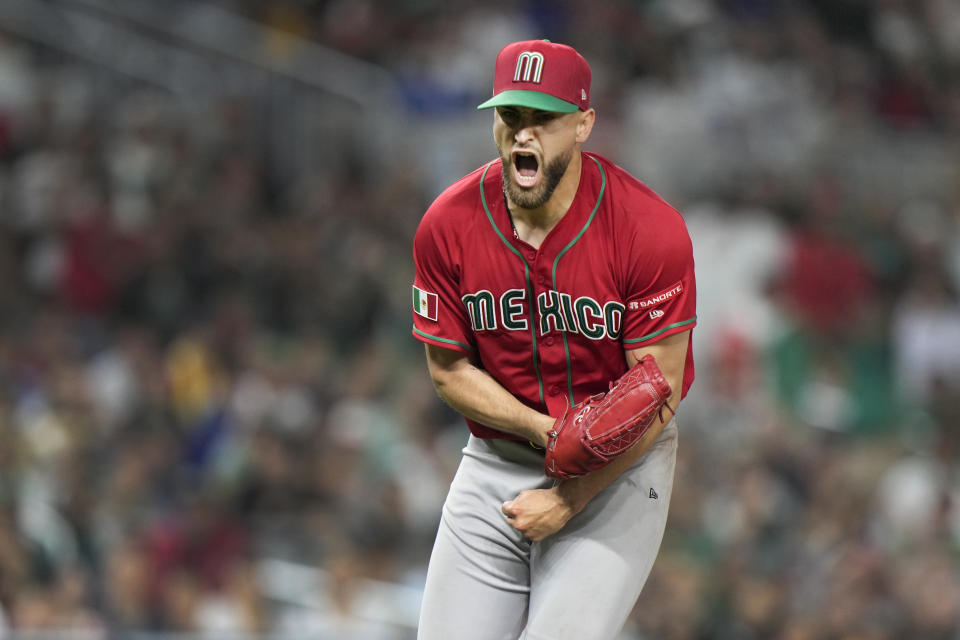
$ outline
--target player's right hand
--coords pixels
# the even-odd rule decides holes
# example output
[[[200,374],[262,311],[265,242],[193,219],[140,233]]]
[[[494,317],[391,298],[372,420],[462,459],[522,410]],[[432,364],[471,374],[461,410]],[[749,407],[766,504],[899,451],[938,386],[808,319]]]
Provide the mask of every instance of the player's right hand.
[[[561,530],[576,513],[575,509],[564,499],[556,487],[546,489],[524,490],[515,499],[502,503],[501,510],[508,523],[531,541],[538,542]]]

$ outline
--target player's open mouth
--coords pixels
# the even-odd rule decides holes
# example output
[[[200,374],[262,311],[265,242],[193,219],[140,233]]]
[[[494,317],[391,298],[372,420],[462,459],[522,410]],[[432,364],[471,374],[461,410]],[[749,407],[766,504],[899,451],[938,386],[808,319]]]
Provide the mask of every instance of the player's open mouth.
[[[537,156],[532,153],[520,151],[513,152],[514,177],[518,185],[522,187],[532,187],[537,183],[539,175],[539,162]]]

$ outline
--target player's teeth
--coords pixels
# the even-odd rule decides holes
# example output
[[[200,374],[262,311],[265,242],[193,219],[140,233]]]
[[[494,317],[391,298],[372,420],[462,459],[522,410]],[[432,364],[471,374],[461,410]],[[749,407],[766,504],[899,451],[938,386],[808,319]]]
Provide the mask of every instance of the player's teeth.
[[[528,176],[521,175],[517,175],[517,179],[518,183],[524,186],[528,186],[533,185],[536,181],[536,175]]]

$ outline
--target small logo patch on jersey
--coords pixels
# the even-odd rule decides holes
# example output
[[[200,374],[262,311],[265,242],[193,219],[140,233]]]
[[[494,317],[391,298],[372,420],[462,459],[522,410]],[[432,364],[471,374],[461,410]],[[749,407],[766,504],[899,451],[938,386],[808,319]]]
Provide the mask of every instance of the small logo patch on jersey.
[[[655,490],[651,487],[649,491],[649,498],[652,499],[658,499],[658,495]]]
[[[662,317],[666,314],[663,310],[655,309],[649,312],[649,318],[654,319]]]
[[[413,304],[413,311],[419,315],[435,322],[438,317],[438,298],[437,294],[423,290],[414,285],[412,288]]]

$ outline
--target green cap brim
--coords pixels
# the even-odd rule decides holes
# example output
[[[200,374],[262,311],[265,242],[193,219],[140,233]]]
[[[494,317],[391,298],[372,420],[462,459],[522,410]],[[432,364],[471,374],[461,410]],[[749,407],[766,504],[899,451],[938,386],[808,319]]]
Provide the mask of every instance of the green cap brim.
[[[506,90],[479,105],[478,110],[486,109],[501,106],[518,106],[559,113],[572,113],[579,110],[577,105],[544,93],[526,90]]]

